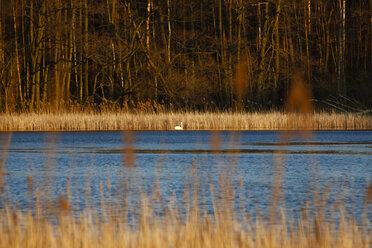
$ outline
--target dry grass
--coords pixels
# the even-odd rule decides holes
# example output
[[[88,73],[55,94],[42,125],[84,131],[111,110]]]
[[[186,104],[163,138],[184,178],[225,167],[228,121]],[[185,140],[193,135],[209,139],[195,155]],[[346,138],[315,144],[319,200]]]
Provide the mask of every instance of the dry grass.
[[[372,116],[368,115],[325,113],[317,113],[310,115],[297,115],[293,113],[272,112],[266,113],[230,113],[226,112],[216,113],[200,113],[196,112],[190,113],[177,112],[145,113],[133,113],[120,111],[114,112],[107,111],[102,113],[97,113],[93,112],[87,113],[83,112],[67,113],[29,113],[0,115],[0,131],[69,131],[112,130],[171,130],[182,121],[186,130],[278,130],[299,129],[322,130],[368,130],[372,129]]]
[[[154,200],[150,201],[148,196],[142,193],[137,196],[140,200],[139,207],[134,205],[138,212],[136,220],[128,221],[127,215],[134,213],[128,206],[120,207],[110,205],[106,202],[102,201],[103,208],[102,212],[94,211],[86,211],[78,218],[72,213],[69,198],[59,197],[58,202],[49,206],[50,214],[46,216],[42,214],[43,204],[35,203],[36,212],[28,211],[24,212],[13,210],[9,206],[0,211],[0,247],[13,248],[18,247],[33,248],[43,248],[66,247],[73,248],[87,247],[91,248],[108,247],[198,247],[212,248],[225,247],[286,247],[290,248],[295,247],[351,247],[366,248],[372,245],[372,231],[367,217],[362,225],[357,225],[353,218],[346,218],[343,213],[343,206],[337,206],[334,213],[341,215],[337,221],[324,220],[324,209],[313,206],[316,210],[313,214],[307,207],[296,221],[286,215],[286,210],[278,211],[273,222],[258,216],[254,221],[249,214],[242,218],[237,218],[238,214],[232,200],[234,194],[229,183],[223,180],[219,183],[228,189],[217,197],[220,201],[213,200],[214,214],[207,214],[201,210],[195,200],[198,196],[193,189],[185,189],[186,192],[193,192],[193,201],[185,195],[185,206],[180,206],[186,210],[179,209],[173,201],[163,210],[161,216],[154,212]],[[155,188],[153,194],[158,195]],[[214,186],[210,185],[212,193]],[[159,197],[156,201],[163,201]],[[276,205],[269,208],[275,209]]]
[[[311,247],[355,247],[359,248],[370,247],[371,243],[372,232],[361,229],[353,222],[342,219],[338,228],[334,224],[317,222],[310,219],[304,219],[295,224],[286,225],[287,218],[283,217],[282,225],[270,226],[260,219],[253,223],[248,220],[248,226],[244,227],[240,222],[234,220],[232,214],[221,215],[215,223],[210,216],[202,216],[192,213],[183,223],[173,217],[157,218],[144,210],[142,221],[136,229],[115,219],[111,219],[104,222],[96,219],[94,215],[82,217],[79,221],[66,215],[57,217],[57,225],[44,219],[40,220],[32,216],[29,212],[25,213],[6,211],[2,211],[0,215],[0,247],[8,248],[19,247],[51,248],[56,247],[88,247],[92,248],[97,247],[194,247],[216,248],[221,247]]]

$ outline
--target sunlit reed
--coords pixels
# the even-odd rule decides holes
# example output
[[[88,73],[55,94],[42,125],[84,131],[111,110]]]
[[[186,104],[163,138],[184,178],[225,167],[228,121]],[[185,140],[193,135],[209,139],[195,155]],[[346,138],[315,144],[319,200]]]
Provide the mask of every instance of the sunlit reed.
[[[125,219],[114,214],[120,213],[120,209],[107,206],[101,215],[96,212],[86,211],[78,218],[74,217],[70,209],[69,202],[61,196],[53,211],[56,222],[39,215],[37,210],[36,215],[29,211],[24,212],[13,210],[10,206],[0,211],[0,247],[35,247],[39,248],[68,247],[72,248],[79,247],[199,247],[290,247],[355,247],[366,248],[371,246],[372,229],[357,225],[354,220],[345,216],[341,206],[335,210],[340,212],[340,220],[335,222],[324,219],[322,209],[312,214],[308,211],[303,213],[297,221],[286,215],[286,211],[282,210],[276,223],[271,223],[260,217],[253,220],[249,214],[243,220],[237,219],[232,203],[228,200],[234,192],[226,191],[227,196],[223,197],[224,204],[214,204],[214,214],[203,214],[194,202],[187,202],[188,207],[185,217],[181,217],[179,209],[174,207],[164,211],[162,216],[156,215],[153,210],[153,206],[146,195],[141,194],[141,211],[136,225],[131,224]],[[187,189],[192,193],[192,189]]]
[[[155,113],[138,113],[122,112],[91,113],[63,113],[59,114],[53,113],[29,113],[5,115],[0,115],[0,131],[68,131],[111,130],[171,130],[182,121],[184,126],[184,130],[278,130],[299,129],[322,130],[351,130],[372,129],[372,116],[368,115],[328,113],[324,112],[306,116],[294,113],[273,112],[263,113],[232,113],[228,112],[212,113],[187,112]]]

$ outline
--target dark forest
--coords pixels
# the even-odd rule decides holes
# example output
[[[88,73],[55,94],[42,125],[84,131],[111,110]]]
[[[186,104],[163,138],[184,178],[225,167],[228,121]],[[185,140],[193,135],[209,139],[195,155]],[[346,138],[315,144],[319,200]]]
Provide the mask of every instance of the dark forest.
[[[255,1],[233,0],[131,0],[0,0],[0,112],[7,112],[66,108],[70,106],[100,106],[106,104],[111,106],[133,108],[140,104],[161,105],[171,109],[196,110],[231,110],[238,109],[247,111],[281,109],[295,75],[301,75],[301,79],[312,89],[315,107],[357,112],[372,107],[372,0],[301,0]]]

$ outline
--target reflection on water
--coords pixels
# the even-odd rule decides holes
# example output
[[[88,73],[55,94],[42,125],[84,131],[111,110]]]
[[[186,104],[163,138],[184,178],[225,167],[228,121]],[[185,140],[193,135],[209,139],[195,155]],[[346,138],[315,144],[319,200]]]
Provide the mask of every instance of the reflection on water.
[[[9,142],[9,134],[0,133],[0,155],[4,165],[4,179],[6,199],[16,205],[25,208],[34,202],[38,191],[42,191],[54,201],[68,194],[66,188],[70,188],[71,199],[76,212],[88,206],[99,207],[101,192],[105,199],[113,204],[120,204],[123,194],[131,197],[131,204],[135,204],[139,194],[143,191],[150,196],[156,186],[164,200],[173,195],[181,205],[186,186],[197,188],[200,204],[207,211],[213,211],[210,187],[210,183],[214,184],[216,193],[225,190],[219,186],[221,177],[232,182],[237,209],[242,204],[252,215],[259,209],[265,212],[269,206],[274,174],[273,160],[278,153],[282,155],[283,181],[281,188],[283,196],[282,207],[299,211],[306,206],[306,202],[312,199],[315,191],[323,191],[329,181],[333,186],[328,202],[343,199],[350,211],[360,215],[364,205],[365,189],[372,178],[372,131],[319,131],[306,139],[294,132],[285,143],[280,140],[278,132],[272,131],[230,132],[181,132],[145,131],[147,132],[133,132],[132,138],[119,132],[73,132],[51,133],[36,132],[24,133],[13,133]],[[128,150],[125,139],[132,139],[130,160],[125,159]],[[28,178],[32,178],[33,190],[31,196],[27,182]],[[124,166],[131,160],[135,167]],[[368,219],[372,220],[372,211],[370,206]],[[90,202],[86,200],[89,193]],[[3,198],[0,204],[5,204]]]

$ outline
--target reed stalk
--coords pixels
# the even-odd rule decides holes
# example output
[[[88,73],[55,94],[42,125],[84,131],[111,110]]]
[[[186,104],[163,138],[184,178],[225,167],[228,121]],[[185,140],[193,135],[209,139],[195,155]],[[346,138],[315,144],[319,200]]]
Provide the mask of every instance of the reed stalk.
[[[350,219],[343,215],[343,211],[339,210],[340,216],[338,222],[323,219],[320,211],[312,214],[308,211],[295,221],[286,215],[283,209],[277,223],[271,224],[258,216],[254,222],[249,215],[242,220],[237,218],[230,202],[224,198],[225,204],[216,204],[214,214],[202,214],[199,208],[193,203],[188,203],[191,207],[182,218],[180,209],[174,207],[164,211],[162,216],[155,214],[154,207],[148,197],[141,195],[141,211],[135,225],[116,215],[121,210],[114,207],[105,207],[102,213],[86,210],[79,218],[75,217],[68,207],[65,199],[60,198],[59,203],[54,206],[54,218],[44,217],[29,210],[25,212],[14,210],[9,206],[0,211],[0,247],[8,248],[23,247],[27,248],[82,247],[153,247],[209,247],[213,248],[224,247],[286,247],[290,248],[295,247],[351,247],[366,248],[371,246],[372,229],[355,224],[354,219]]]
[[[67,113],[38,113],[4,114],[0,114],[0,131],[101,131],[124,130],[171,130],[182,121],[184,130],[296,130],[300,129],[315,130],[368,130],[372,129],[372,116],[368,115],[328,113],[324,112],[307,115],[300,115],[292,113],[275,112],[261,113],[232,113],[228,112],[212,113],[186,112],[137,113],[122,111],[117,112],[93,112],[87,113],[83,112]]]

